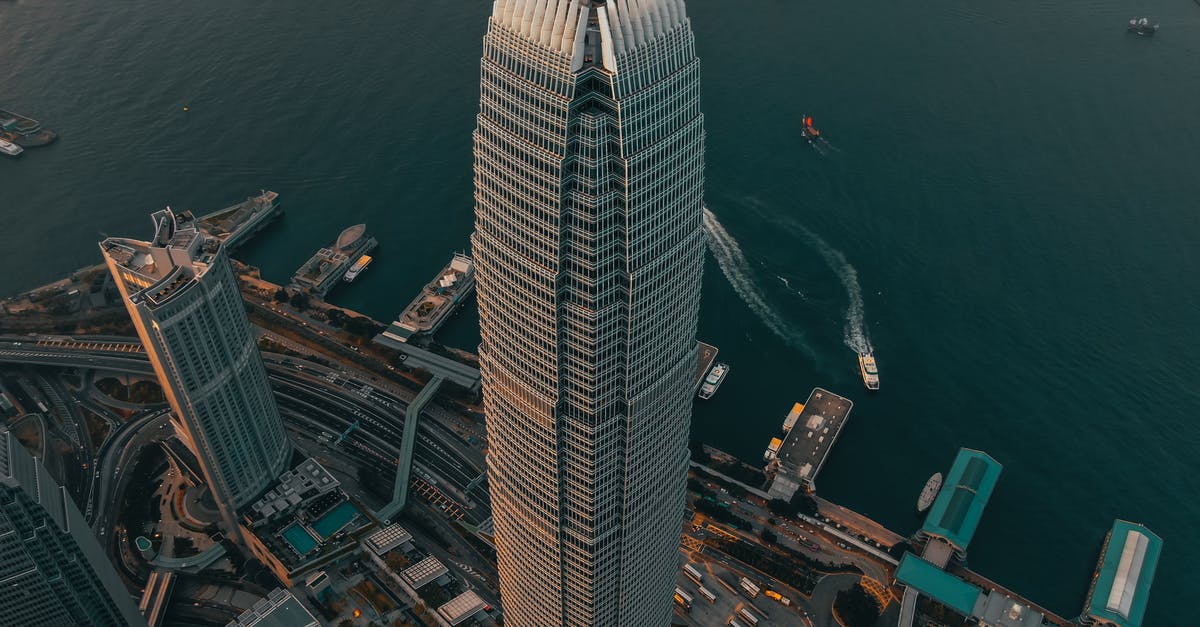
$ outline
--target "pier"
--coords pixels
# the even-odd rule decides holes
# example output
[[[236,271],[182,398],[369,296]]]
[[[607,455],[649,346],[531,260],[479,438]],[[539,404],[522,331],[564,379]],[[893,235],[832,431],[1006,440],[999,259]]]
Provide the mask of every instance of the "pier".
[[[402,312],[396,320],[376,340],[382,343],[405,343],[417,336],[428,336],[437,332],[450,316],[466,299],[473,291],[475,283],[473,261],[466,254],[456,253],[451,260]]]
[[[45,128],[37,120],[0,108],[0,139],[6,140],[24,148],[42,146],[53,142],[58,137],[55,132]]]
[[[278,196],[277,192],[264,190],[258,196],[252,196],[241,202],[217,211],[200,216],[198,220],[205,233],[221,241],[227,251],[232,251],[244,243],[281,213],[279,206],[276,202]]]
[[[366,233],[366,224],[358,224],[345,229],[331,246],[322,248],[300,267],[293,276],[290,285],[293,289],[307,292],[322,299],[342,278],[359,256],[373,251],[378,245],[377,241]]]
[[[767,491],[771,498],[790,500],[800,488],[811,493],[815,488],[815,480],[847,420],[853,405],[852,401],[821,388],[815,388],[808,398],[793,425],[788,432],[774,459],[766,469],[775,475]]]

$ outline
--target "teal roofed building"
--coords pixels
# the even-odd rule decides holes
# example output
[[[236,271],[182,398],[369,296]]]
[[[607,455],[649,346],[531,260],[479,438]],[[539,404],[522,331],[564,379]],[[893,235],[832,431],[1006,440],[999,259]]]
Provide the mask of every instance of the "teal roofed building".
[[[941,490],[930,510],[924,525],[918,533],[918,538],[925,540],[939,538],[949,544],[958,558],[963,559],[1002,470],[1002,465],[984,452],[961,447],[954,461]]]
[[[1162,548],[1162,539],[1142,525],[1117,519],[1106,538],[1081,620],[1081,624],[1108,627],[1138,627],[1142,625],[1151,587]]]
[[[896,581],[912,588],[966,617],[972,616],[983,597],[980,589],[947,572],[912,553],[905,553],[897,569],[895,577]]]

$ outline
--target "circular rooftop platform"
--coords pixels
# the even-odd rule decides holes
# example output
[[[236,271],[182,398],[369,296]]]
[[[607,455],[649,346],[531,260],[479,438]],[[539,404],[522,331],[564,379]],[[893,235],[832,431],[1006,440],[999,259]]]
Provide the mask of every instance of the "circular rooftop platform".
[[[358,224],[347,228],[340,234],[336,241],[335,247],[339,249],[347,248],[352,246],[360,240],[366,234],[366,224]]]

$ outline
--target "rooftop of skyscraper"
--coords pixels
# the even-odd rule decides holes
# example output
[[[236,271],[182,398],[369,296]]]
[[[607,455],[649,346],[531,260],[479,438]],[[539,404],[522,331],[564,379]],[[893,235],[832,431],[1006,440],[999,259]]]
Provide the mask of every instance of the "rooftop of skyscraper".
[[[152,213],[155,230],[154,238],[150,241],[110,236],[101,242],[102,251],[123,271],[121,278],[139,290],[133,300],[143,300],[154,306],[162,305],[193,280],[203,275],[220,247],[219,241],[210,239],[203,234],[191,212],[175,213],[169,208]]]

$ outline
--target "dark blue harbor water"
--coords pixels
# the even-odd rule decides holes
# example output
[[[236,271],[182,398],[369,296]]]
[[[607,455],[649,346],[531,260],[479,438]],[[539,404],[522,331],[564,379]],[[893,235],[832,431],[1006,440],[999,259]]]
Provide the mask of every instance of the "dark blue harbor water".
[[[1150,625],[1190,625],[1199,505],[1200,307],[1200,156],[1200,7],[1186,0],[873,3],[690,0],[703,63],[713,255],[707,268],[701,338],[718,345],[733,371],[716,398],[696,408],[695,431],[706,440],[755,462],[790,406],[819,384],[856,400],[851,422],[818,482],[820,493],[907,533],[917,525],[912,505],[928,474],[947,467],[959,445],[987,450],[1006,468],[969,553],[973,567],[1067,616],[1079,613],[1102,537],[1115,516],[1145,522],[1167,542],[1147,620]],[[0,105],[43,120],[63,136],[57,144],[0,163],[0,293],[14,293],[99,260],[94,243],[104,234],[149,235],[148,213],[165,205],[211,211],[265,187],[280,192],[287,217],[240,254],[278,283],[348,224],[365,221],[382,244],[370,269],[330,299],[386,321],[467,241],[472,222],[470,134],[476,109],[480,41],[490,3],[353,0],[338,2],[39,2],[0,2]],[[862,393],[851,346],[866,339],[876,347],[884,384],[880,395]],[[1153,40],[1127,34],[1123,25],[1134,13],[1155,16],[1164,26]],[[443,335],[448,343],[470,348],[478,337],[468,310]],[[806,112],[829,140],[813,148],[798,139],[798,119]]]

